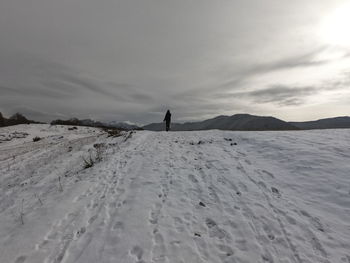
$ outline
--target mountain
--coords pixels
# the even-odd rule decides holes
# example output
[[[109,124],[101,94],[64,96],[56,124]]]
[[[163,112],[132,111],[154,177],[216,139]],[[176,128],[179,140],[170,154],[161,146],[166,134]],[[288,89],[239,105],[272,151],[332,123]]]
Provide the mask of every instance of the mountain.
[[[293,125],[286,122],[273,117],[257,116],[246,114],[238,114],[231,116],[219,116],[214,118],[199,122],[188,122],[183,124],[175,123],[170,126],[173,131],[181,131],[204,130],[216,129],[223,130],[243,130],[247,131],[249,130],[253,131],[266,130],[296,130],[300,129]],[[154,123],[141,127],[146,130],[159,131],[164,130],[164,123]]]
[[[350,117],[348,116],[344,116],[342,117],[338,117],[322,119],[314,121],[298,122],[288,122],[292,125],[297,127],[301,129],[322,129],[343,128],[350,128]]]
[[[11,126],[21,124],[29,124],[33,123],[33,124],[37,123],[41,123],[31,120],[27,119],[25,116],[19,113],[17,113],[13,115],[9,118],[8,119],[4,117],[3,116],[1,112],[0,113],[0,127]]]

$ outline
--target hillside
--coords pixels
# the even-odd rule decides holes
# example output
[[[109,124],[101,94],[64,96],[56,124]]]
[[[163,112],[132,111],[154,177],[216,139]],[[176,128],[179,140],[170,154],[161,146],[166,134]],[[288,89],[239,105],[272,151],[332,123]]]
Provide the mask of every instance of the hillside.
[[[192,122],[181,124],[177,123],[171,124],[171,130],[176,131],[183,131],[206,130],[216,129],[223,130],[252,131],[275,130],[297,130],[298,128],[286,122],[273,117],[256,116],[247,114],[238,114],[231,116],[219,116],[214,118],[199,122]],[[145,130],[158,131],[164,130],[164,123],[154,123],[141,127]]]
[[[289,122],[290,124],[295,126],[301,129],[324,129],[345,128],[350,128],[350,117],[346,116],[342,117],[339,117],[322,119],[314,121],[298,122]]]
[[[119,262],[123,263],[160,262],[176,263],[199,262],[215,263],[228,262],[289,263],[312,262],[349,262],[350,256],[349,224],[350,212],[350,197],[349,158],[350,136],[348,130],[331,130],[268,132],[251,132],[213,131],[157,133],[148,131],[122,132],[119,137],[109,137],[99,129],[84,127],[69,131],[68,126],[28,125],[0,128],[0,262],[31,263],[45,262],[84,263],[102,263]],[[34,136],[39,136],[43,139],[33,143]],[[90,159],[94,162],[90,168],[85,165]]]

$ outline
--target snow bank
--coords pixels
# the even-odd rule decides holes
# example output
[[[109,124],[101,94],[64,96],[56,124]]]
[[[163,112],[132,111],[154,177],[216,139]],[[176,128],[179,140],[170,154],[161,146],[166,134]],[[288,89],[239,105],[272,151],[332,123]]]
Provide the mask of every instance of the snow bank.
[[[0,139],[16,132],[29,133],[23,138],[14,138],[0,142],[0,262],[66,262],[82,262],[86,263],[107,262],[271,262],[350,262],[350,169],[349,158],[350,130],[337,130],[278,132],[239,132],[217,131],[156,133],[144,131],[128,133],[116,138],[109,138],[98,129],[80,127],[76,130],[45,125],[21,125],[0,129]],[[84,169],[83,157],[95,159],[97,145],[103,145],[102,161],[96,161],[91,168]],[[36,136],[44,138],[36,143],[31,140]]]

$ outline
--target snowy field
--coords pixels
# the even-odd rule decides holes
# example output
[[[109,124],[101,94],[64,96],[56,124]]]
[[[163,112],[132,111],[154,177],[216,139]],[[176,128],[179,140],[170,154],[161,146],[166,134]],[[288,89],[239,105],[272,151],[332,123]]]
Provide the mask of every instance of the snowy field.
[[[184,132],[158,132],[138,131],[134,133],[125,133],[119,137],[108,137],[99,129],[80,127],[76,130],[68,130],[69,126],[29,125],[0,128],[0,263],[48,263],[55,262],[74,263],[136,263],[198,263],[203,262],[270,263],[274,262],[289,263],[350,263],[350,130],[327,130],[276,132],[240,132],[218,131]],[[84,169],[83,158],[89,162],[90,157],[95,162],[92,167]],[[41,141],[33,142],[35,136],[41,137]]]

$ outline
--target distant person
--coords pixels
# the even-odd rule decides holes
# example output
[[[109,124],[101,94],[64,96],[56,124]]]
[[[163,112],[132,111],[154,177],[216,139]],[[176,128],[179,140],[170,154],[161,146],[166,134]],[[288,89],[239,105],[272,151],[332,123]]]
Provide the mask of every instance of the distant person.
[[[170,110],[167,110],[165,117],[163,121],[164,122],[165,120],[166,124],[166,131],[169,131],[170,130],[171,116]]]

